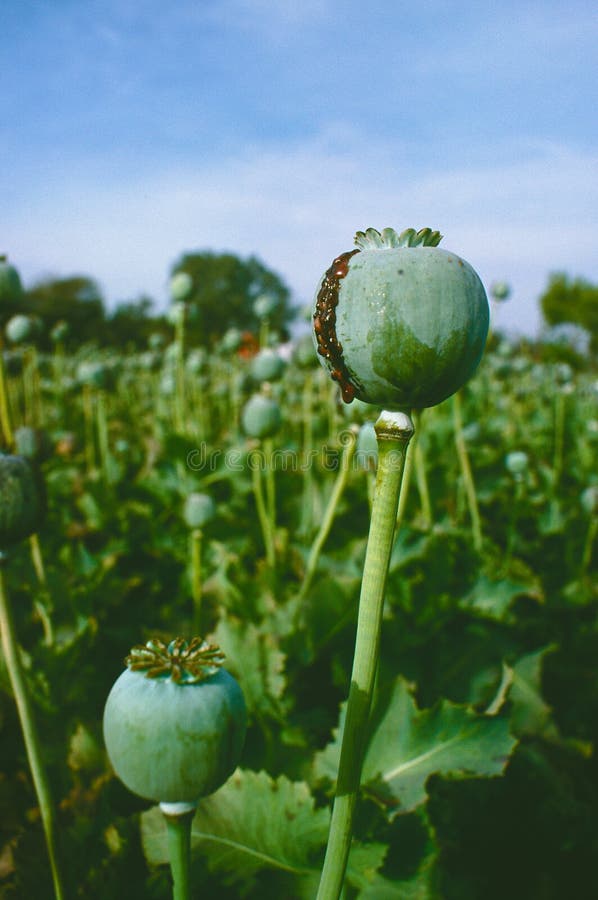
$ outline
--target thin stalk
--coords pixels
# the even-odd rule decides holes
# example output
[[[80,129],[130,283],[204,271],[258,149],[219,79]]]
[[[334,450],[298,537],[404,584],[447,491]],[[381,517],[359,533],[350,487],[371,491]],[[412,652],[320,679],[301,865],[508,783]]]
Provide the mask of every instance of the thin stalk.
[[[0,627],[2,646],[6,668],[9,676],[21,726],[29,765],[39,805],[51,869],[56,899],[61,900],[65,897],[58,859],[54,809],[48,781],[42,760],[42,750],[35,722],[25,676],[21,663],[11,606],[5,584],[3,570],[6,561],[3,553],[0,557]]]
[[[583,575],[588,569],[592,560],[593,548],[598,532],[598,516],[592,516],[590,520],[586,534],[582,555],[581,566],[581,574]]]
[[[267,348],[269,343],[269,318],[266,316],[261,319],[260,326],[259,341],[260,349]]]
[[[108,428],[106,410],[106,396],[104,391],[100,390],[97,394],[96,403],[97,432],[98,436],[98,444],[101,468],[104,480],[106,486],[109,486],[111,479],[110,474],[109,445]]]
[[[276,531],[276,507],[275,474],[273,463],[273,446],[271,438],[265,438],[263,442],[263,450],[265,469],[265,479],[267,506],[267,510],[273,533]]]
[[[94,414],[93,409],[93,394],[89,384],[83,384],[82,395],[83,410],[84,416],[85,452],[87,474],[91,475],[95,469],[95,440],[93,418]]]
[[[33,565],[44,599],[51,605],[51,599],[48,587],[44,564],[38,534],[34,532],[29,538],[30,552]],[[49,613],[44,602],[35,599],[34,604],[36,612],[41,622],[44,634],[44,643],[48,646],[52,646],[54,641],[53,627]]]
[[[203,534],[201,528],[195,528],[191,531],[190,540],[191,576],[193,607],[193,623],[194,625],[193,634],[204,634],[201,625],[202,583],[201,556],[201,550]]]
[[[166,822],[170,863],[173,882],[173,900],[191,900],[190,879],[190,863],[191,829],[196,806],[191,804],[173,804],[161,803],[160,805]]]
[[[421,444],[417,443],[415,450],[415,470],[417,486],[420,499],[423,529],[427,531],[431,528],[433,520],[431,503],[426,472],[425,459]]]
[[[312,464],[313,427],[312,410],[313,388],[313,373],[308,372],[304,380],[302,396],[302,422],[303,426],[302,449],[303,489],[302,493],[301,516],[299,531],[301,535],[309,536],[312,531],[314,498],[313,494],[314,490]]]
[[[182,315],[177,318],[175,328],[175,338],[177,350],[176,355],[176,370],[175,377],[176,381],[175,394],[175,426],[178,433],[184,433],[186,426],[186,400],[185,369],[184,365],[185,359],[185,331],[186,307],[184,307]]]
[[[375,425],[378,441],[378,464],[375,494],[362,581],[352,675],[342,740],[338,777],[328,842],[317,900],[338,900],[342,890],[351,842],[355,807],[360,784],[362,765],[368,734],[368,725],[378,663],[381,627],[386,581],[393,541],[407,447],[414,430],[409,414],[383,412]]]
[[[8,394],[8,387],[3,352],[3,342],[0,337],[0,426],[2,443],[5,449],[11,450],[14,444],[14,435],[12,427]]]
[[[476,551],[481,551],[483,542],[480,517],[475,487],[465,440],[463,433],[462,416],[460,393],[458,392],[453,395],[453,417],[455,436],[455,443],[465,490],[471,523],[473,540],[473,544]]]
[[[410,487],[412,474],[417,459],[416,455],[419,445],[419,429],[421,421],[422,411],[413,411],[412,418],[414,429],[414,434],[407,449],[403,475],[403,482],[398,505],[396,525],[397,531],[403,520]]]
[[[559,513],[559,508],[557,496],[559,486],[563,471],[564,455],[565,421],[566,399],[563,389],[557,389],[555,396],[554,423],[554,440],[553,465],[550,506],[550,523],[553,529],[558,527]]]
[[[265,502],[264,495],[261,460],[262,454],[258,452],[250,455],[250,463],[252,470],[252,483],[255,502],[265,547],[267,562],[271,568],[275,568],[275,548],[274,535],[272,525]]]
[[[358,429],[351,429],[348,434],[340,461],[339,470],[318,532],[311,546],[306,566],[303,582],[299,594],[300,598],[305,596],[312,582],[323,546],[330,532],[340,500],[347,484],[356,447]]]

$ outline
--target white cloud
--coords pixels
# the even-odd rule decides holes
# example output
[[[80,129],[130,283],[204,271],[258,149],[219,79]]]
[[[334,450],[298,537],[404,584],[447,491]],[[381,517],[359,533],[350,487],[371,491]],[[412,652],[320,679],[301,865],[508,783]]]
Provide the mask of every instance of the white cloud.
[[[243,255],[256,254],[287,281],[299,302],[309,302],[318,279],[335,254],[351,247],[354,231],[366,227],[437,227],[445,234],[444,244],[470,261],[487,285],[496,278],[511,282],[514,298],[501,309],[501,325],[536,332],[538,325],[537,300],[550,271],[563,270],[594,279],[598,278],[595,248],[598,241],[598,156],[554,144],[512,148],[503,163],[423,174],[402,159],[401,146],[374,145],[348,131],[345,150],[329,135],[289,147],[251,149],[230,158],[122,181],[111,175],[100,180],[75,172],[67,182],[50,186],[45,196],[28,197],[16,211],[5,210],[5,248],[28,282],[41,275],[83,272],[97,278],[111,303],[147,292],[163,303],[169,268],[182,252],[198,249],[228,250]]]

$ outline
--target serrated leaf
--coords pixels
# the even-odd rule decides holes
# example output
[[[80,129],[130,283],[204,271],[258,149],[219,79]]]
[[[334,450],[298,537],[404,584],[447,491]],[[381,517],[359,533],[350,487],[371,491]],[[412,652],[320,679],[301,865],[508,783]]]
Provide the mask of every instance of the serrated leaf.
[[[513,733],[520,737],[524,735],[536,735],[548,739],[556,739],[560,736],[552,717],[552,710],[542,697],[542,672],[545,656],[557,649],[553,644],[532,653],[528,654],[519,659],[510,670],[511,683],[508,695],[512,705],[511,722]]]
[[[284,672],[285,656],[279,648],[278,637],[269,632],[262,631],[252,623],[247,623],[233,617],[228,616],[219,622],[214,635],[216,641],[226,655],[226,666],[237,678],[242,688],[249,714],[256,713],[279,718],[283,707],[282,700],[286,684]]]
[[[459,601],[459,606],[463,609],[470,610],[486,618],[494,619],[498,621],[508,621],[511,617],[511,605],[517,597],[525,596],[532,597],[541,603],[542,597],[536,584],[514,581],[508,578],[493,580],[482,574],[468,595]]]
[[[292,782],[282,775],[273,780],[267,773],[237,770],[225,785],[213,795],[200,801],[192,826],[192,853],[205,855],[210,870],[221,874],[226,883],[248,882],[261,870],[277,870],[297,876],[297,896],[313,896],[317,888],[330,820],[329,808],[316,809],[309,787],[305,782]],[[364,888],[372,882],[384,860],[387,848],[384,844],[354,844],[351,849],[346,878],[358,889]],[[141,815],[141,831],[144,851],[149,864],[159,865],[168,863],[168,844],[163,815],[157,806]]]
[[[489,776],[501,774],[517,741],[509,732],[509,725],[506,719],[480,714],[468,706],[458,705],[445,700],[430,709],[419,710],[410,692],[408,683],[399,677],[395,682],[387,709],[369,741],[362,773],[363,791],[384,807],[390,819],[401,813],[410,812],[427,801],[425,785],[431,774],[458,776]],[[343,712],[335,740],[316,756],[315,770],[318,777],[336,778],[342,737]]]
[[[292,783],[284,775],[274,780],[266,773],[237,770],[225,785],[214,794],[200,801],[192,827],[192,852],[205,854],[211,870],[221,872],[232,882],[246,879],[262,869],[277,869],[296,874],[309,874],[313,869],[313,857],[327,840],[329,813],[327,809],[316,810],[309,788],[305,782]],[[142,835],[144,849],[149,862],[157,864],[169,861],[160,808],[155,808],[142,815]]]
[[[370,885],[366,886],[358,895],[358,900],[431,900],[438,895],[434,885],[435,878],[436,856],[433,852],[425,857],[416,874],[409,879],[397,881],[388,879],[379,874],[375,876]]]

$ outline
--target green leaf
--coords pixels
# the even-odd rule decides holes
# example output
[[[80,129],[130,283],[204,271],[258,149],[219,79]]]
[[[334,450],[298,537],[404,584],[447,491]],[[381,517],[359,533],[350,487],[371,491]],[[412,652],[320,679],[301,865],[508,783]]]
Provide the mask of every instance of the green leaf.
[[[517,661],[513,667],[506,667],[510,675],[511,684],[508,695],[512,705],[511,722],[513,733],[520,737],[527,735],[536,735],[550,740],[559,739],[558,730],[552,718],[552,710],[542,697],[542,670],[545,657],[556,649],[553,644],[532,653],[528,654]]]
[[[210,870],[224,873],[230,882],[246,879],[262,869],[277,869],[300,875],[313,872],[313,859],[327,839],[329,813],[327,809],[316,810],[309,788],[304,782],[293,783],[283,776],[273,780],[266,773],[237,770],[220,790],[200,802],[192,827],[192,851],[206,854]],[[144,849],[149,862],[154,864],[168,862],[167,842],[161,822],[162,816],[158,807],[142,815],[142,836]]]
[[[454,704],[445,700],[430,709],[419,710],[411,694],[408,683],[399,677],[395,682],[387,709],[375,728],[367,749],[362,774],[362,785],[365,793],[385,808],[389,817],[412,811],[427,801],[425,786],[428,778],[435,773],[454,776],[491,776],[500,774],[517,742],[509,733],[509,723],[502,718],[480,714],[468,706]],[[335,740],[316,756],[315,767],[316,775],[334,780],[338,769],[344,710]]]
[[[214,638],[226,655],[226,666],[237,678],[242,688],[249,713],[268,715],[279,719],[283,708],[282,700],[286,683],[284,674],[285,656],[279,648],[278,638],[274,634],[260,630],[256,625],[228,616],[220,621],[214,634]]]
[[[407,880],[390,880],[377,873],[372,880],[371,884],[365,887],[358,895],[358,900],[431,900],[439,895],[435,888],[436,856],[432,851],[425,857],[416,874]]]
[[[275,870],[297,876],[302,886],[298,891],[301,896],[313,896],[317,885],[330,822],[329,808],[317,809],[307,783],[292,782],[283,775],[274,780],[265,772],[258,773],[238,769],[224,786],[214,794],[200,801],[192,826],[192,853],[205,855],[210,870],[221,874],[226,883],[247,882],[261,870]],[[387,847],[382,844],[356,844],[352,847],[347,873],[348,880],[357,888],[367,887],[383,862]],[[141,815],[141,827],[144,852],[149,864],[158,865],[168,863],[168,845],[163,816],[158,806]]]
[[[535,582],[515,581],[508,578],[494,580],[482,574],[468,595],[459,601],[459,606],[463,609],[469,610],[481,616],[499,621],[508,621],[513,618],[510,609],[513,602],[517,597],[524,596],[531,597],[539,602],[543,601],[542,596]]]

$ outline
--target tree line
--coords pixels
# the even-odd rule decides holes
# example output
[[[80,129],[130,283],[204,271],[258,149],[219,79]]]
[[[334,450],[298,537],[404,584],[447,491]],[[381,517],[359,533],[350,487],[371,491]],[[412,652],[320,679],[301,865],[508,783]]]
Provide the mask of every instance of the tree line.
[[[171,277],[184,272],[188,276],[184,300],[186,308],[186,325],[189,341],[195,345],[211,346],[231,327],[258,333],[260,317],[255,308],[258,298],[268,297],[270,327],[285,337],[296,311],[291,305],[291,293],[284,281],[254,256],[244,259],[232,254],[218,254],[207,251],[183,255],[172,268]],[[173,334],[167,311],[156,312],[152,298],[143,296],[118,304],[114,310],[108,310],[98,284],[87,275],[75,275],[70,277],[46,279],[25,290],[0,290],[0,325],[2,329],[14,315],[22,314],[35,317],[42,323],[35,341],[41,349],[50,349],[52,329],[61,321],[69,325],[66,343],[74,346],[89,342],[104,346],[145,348],[150,335],[156,332]],[[5,260],[0,266],[9,266]]]
[[[15,288],[14,271],[9,279],[7,259],[0,257],[0,328],[17,313],[36,317],[41,323],[36,342],[41,349],[51,349],[51,331],[59,321],[68,323],[70,336],[66,340],[73,346],[90,342],[103,346],[138,349],[146,347],[151,333],[173,334],[167,311],[156,312],[152,298],[143,296],[118,304],[114,310],[107,310],[99,285],[86,275],[44,280],[25,290]],[[172,285],[175,276],[184,273],[187,332],[190,342],[198,346],[212,346],[231,328],[258,333],[260,322],[258,300],[268,298],[270,327],[284,338],[297,311],[291,304],[290,290],[281,278],[254,256],[244,259],[234,254],[203,251],[183,254],[171,269]],[[544,322],[550,327],[570,323],[582,328],[588,333],[592,353],[598,352],[598,286],[582,278],[572,278],[564,273],[553,273],[539,301]],[[511,291],[501,283],[502,297],[497,290],[493,299],[506,299]]]

